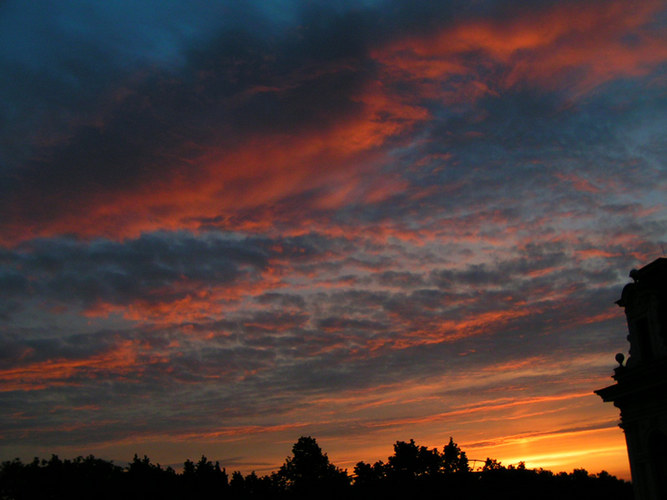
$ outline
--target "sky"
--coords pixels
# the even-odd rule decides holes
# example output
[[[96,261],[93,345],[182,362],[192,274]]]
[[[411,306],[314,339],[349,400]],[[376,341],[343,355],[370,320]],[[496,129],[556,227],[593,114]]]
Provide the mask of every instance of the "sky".
[[[231,470],[276,471],[300,435],[313,435],[335,465],[351,471],[356,462],[386,459],[398,439],[442,449],[451,435],[470,458],[566,471],[582,467],[630,478],[618,410],[592,393],[610,384],[615,352],[628,352],[624,311],[615,305],[630,271],[666,254],[667,6],[664,1],[307,1],[281,0],[242,2],[5,0],[0,9],[0,459],[89,455],[124,463],[136,453],[167,466],[205,455]]]

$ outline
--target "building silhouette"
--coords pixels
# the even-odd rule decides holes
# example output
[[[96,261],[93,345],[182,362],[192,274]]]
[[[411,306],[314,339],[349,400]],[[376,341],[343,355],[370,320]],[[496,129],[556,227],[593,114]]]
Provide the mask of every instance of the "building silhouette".
[[[636,500],[667,500],[667,258],[659,258],[640,269],[630,271],[633,282],[624,287],[620,298],[616,303],[625,309],[629,333],[630,355],[625,364],[623,354],[617,354],[616,359],[619,364],[612,377],[616,381],[614,385],[595,391],[605,402],[611,402],[620,409],[620,425],[625,434]]]

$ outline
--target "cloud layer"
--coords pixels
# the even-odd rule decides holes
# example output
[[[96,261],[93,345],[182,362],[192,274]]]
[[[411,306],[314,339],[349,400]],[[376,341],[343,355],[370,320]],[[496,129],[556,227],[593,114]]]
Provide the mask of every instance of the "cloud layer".
[[[469,452],[565,468],[582,459],[581,434],[595,443],[590,466],[628,475],[615,413],[591,394],[607,382],[614,352],[626,349],[623,313],[613,305],[629,271],[663,254],[665,224],[665,11],[662,2],[649,1],[627,2],[443,2],[416,6],[410,2],[259,2],[251,5],[165,2],[158,5],[6,2],[0,8],[0,94],[0,404],[1,455],[97,452],[122,460],[121,453],[147,452],[167,463],[204,452],[236,468],[272,469],[300,434],[316,435],[342,465],[386,457],[394,440],[412,438],[441,447],[452,434]]]

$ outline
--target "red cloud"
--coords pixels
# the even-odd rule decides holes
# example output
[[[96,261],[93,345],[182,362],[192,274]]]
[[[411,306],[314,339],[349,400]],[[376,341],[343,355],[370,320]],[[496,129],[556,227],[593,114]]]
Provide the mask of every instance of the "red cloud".
[[[106,351],[86,358],[78,359],[68,359],[62,358],[24,364],[16,367],[0,370],[0,392],[23,390],[38,390],[53,386],[66,385],[77,385],[76,381],[71,379],[77,376],[94,377],[111,373],[122,376],[141,369],[137,360],[140,347],[139,342],[126,340]]]
[[[404,39],[376,50],[375,57],[384,64],[391,79],[417,81],[422,95],[457,101],[470,101],[500,89],[528,83],[552,89],[567,86],[583,93],[611,79],[644,75],[667,59],[667,46],[662,32],[648,27],[654,17],[665,5],[659,0],[629,3],[622,1],[600,2],[568,2],[544,11],[527,9],[512,19],[475,19],[447,27],[436,33]],[[450,82],[451,77],[463,77],[456,85]]]
[[[421,36],[406,37],[375,48],[371,53],[381,68],[377,78],[368,80],[346,96],[355,109],[317,127],[307,125],[289,133],[259,131],[230,142],[224,129],[202,144],[194,144],[198,138],[176,139],[184,141],[181,157],[157,154],[166,163],[151,167],[131,185],[115,189],[98,182],[77,188],[72,177],[73,188],[64,194],[47,186],[19,187],[10,199],[1,204],[6,211],[0,235],[0,243],[8,244],[40,236],[74,234],[85,237],[105,236],[121,240],[151,230],[197,229],[205,225],[247,231],[269,230],[279,221],[288,221],[291,228],[307,228],[314,214],[322,214],[353,203],[376,203],[407,187],[401,179],[384,179],[376,167],[385,160],[382,149],[390,138],[396,138],[431,117],[424,103],[429,99],[469,102],[507,88],[528,84],[550,89],[566,87],[582,93],[614,78],[644,75],[667,59],[665,36],[649,27],[654,15],[664,6],[659,2],[568,2],[545,10],[529,9],[510,19],[470,19]],[[256,94],[269,94],[276,99],[313,79],[303,68],[278,85],[253,88],[235,97],[244,100]],[[91,161],[104,152],[91,152]],[[363,71],[352,64],[348,71]],[[406,82],[414,87],[405,91]]]
[[[423,108],[396,98],[385,91],[381,82],[371,82],[350,98],[358,103],[359,112],[332,125],[286,134],[272,132],[245,137],[234,145],[201,147],[195,159],[180,158],[153,175],[139,179],[136,185],[114,190],[101,186],[64,195],[57,192],[39,192],[42,188],[17,191],[7,205],[9,212],[0,235],[0,242],[7,244],[40,236],[74,234],[84,237],[105,236],[117,239],[129,238],[150,230],[198,229],[201,225],[215,225],[226,229],[255,231],[268,229],[278,220],[288,217],[297,227],[308,212],[336,209],[353,201],[377,202],[405,187],[405,182],[391,178],[363,186],[362,179],[371,174],[382,154],[380,148],[386,140],[410,129],[416,121],[426,119],[427,113]]]

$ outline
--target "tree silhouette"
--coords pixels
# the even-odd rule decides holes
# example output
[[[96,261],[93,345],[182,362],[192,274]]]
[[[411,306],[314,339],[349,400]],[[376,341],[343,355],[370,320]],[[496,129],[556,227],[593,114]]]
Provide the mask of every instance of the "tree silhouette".
[[[449,442],[444,448],[443,453],[443,471],[445,474],[456,473],[464,473],[469,472],[469,463],[465,452],[461,451],[457,444],[454,442],[451,436]]]
[[[243,498],[245,495],[245,481],[243,476],[240,471],[234,471],[231,476],[229,484],[231,496],[235,498]]]
[[[488,457],[487,458],[483,467],[483,472],[487,472],[501,470],[505,470],[504,466],[502,466],[500,462],[495,459],[492,459]]]
[[[409,442],[397,441],[394,445],[394,455],[388,458],[387,476],[394,481],[404,481],[413,480],[419,478],[434,477],[438,475],[442,466],[442,458],[436,449],[430,450],[423,446],[417,446],[412,438]]]
[[[386,466],[381,460],[372,465],[368,464],[362,461],[361,461],[356,464],[354,468],[355,484],[367,486],[373,486],[386,477]]]
[[[305,437],[301,436],[292,448],[292,456],[287,458],[277,474],[277,479],[282,480],[286,490],[300,496],[306,496],[320,492],[331,496],[348,486],[350,481],[346,471],[339,469],[329,462],[327,454],[323,453],[315,439],[309,436]]]
[[[222,495],[228,488],[228,477],[225,470],[221,469],[218,462],[214,464],[203,455],[196,464],[188,459],[184,464],[184,468],[182,476],[182,484],[185,496],[197,498],[208,498]]]
[[[65,499],[69,500],[100,499],[159,500],[206,499],[253,500],[328,499],[339,498],[352,499],[382,498],[388,500],[451,498],[509,500],[563,500],[632,500],[632,485],[603,472],[593,476],[584,469],[576,469],[570,473],[527,469],[523,463],[505,467],[495,459],[488,458],[481,472],[470,472],[465,454],[451,438],[442,452],[415,444],[414,440],[395,442],[393,455],[386,462],[378,461],[371,465],[359,461],[354,469],[355,476],[353,488],[346,472],[334,466],[312,437],[301,437],[293,446],[292,453],[278,471],[261,477],[252,472],[245,477],[237,470],[229,483],[225,470],[203,456],[196,462],[186,460],[181,474],[152,463],[148,457],[135,456],[128,466],[123,468],[92,456],[63,460],[54,455],[50,460],[35,459],[25,464],[18,459],[0,464],[0,500]]]

